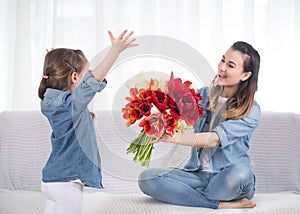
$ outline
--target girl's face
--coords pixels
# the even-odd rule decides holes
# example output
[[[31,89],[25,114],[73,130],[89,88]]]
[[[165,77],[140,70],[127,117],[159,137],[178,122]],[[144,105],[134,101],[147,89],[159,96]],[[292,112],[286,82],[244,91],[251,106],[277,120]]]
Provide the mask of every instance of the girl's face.
[[[217,80],[218,85],[223,86],[224,90],[224,96],[229,98],[233,96],[237,90],[238,88],[239,83],[246,80],[251,76],[251,72],[244,72],[244,61],[246,57],[246,55],[242,54],[240,51],[234,50],[230,48],[223,56],[221,60],[218,65],[218,69]]]

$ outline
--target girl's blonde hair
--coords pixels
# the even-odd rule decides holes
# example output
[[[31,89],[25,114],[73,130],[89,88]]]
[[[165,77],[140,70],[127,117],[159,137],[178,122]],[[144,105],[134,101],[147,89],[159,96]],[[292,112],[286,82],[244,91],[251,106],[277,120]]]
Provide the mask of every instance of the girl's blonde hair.
[[[227,100],[226,105],[226,109],[223,115],[224,119],[240,119],[246,117],[250,111],[254,103],[254,96],[257,89],[258,76],[260,64],[260,56],[258,52],[249,44],[245,42],[240,41],[235,43],[231,46],[231,49],[236,50],[240,52],[245,55],[244,60],[244,65],[243,72],[252,72],[251,76],[245,81],[240,81],[236,94],[231,98]],[[223,87],[217,84],[217,75],[213,81],[210,87],[209,98],[210,101],[208,109],[214,111],[217,105],[219,96],[221,96],[223,92]]]
[[[51,88],[66,91],[70,89],[72,83],[71,80],[71,76],[73,72],[81,73],[87,65],[88,61],[85,56],[81,50],[75,50],[63,48],[59,48],[49,51],[47,54],[44,61],[43,76],[39,86],[38,95],[40,99],[44,99],[44,94],[47,88]]]

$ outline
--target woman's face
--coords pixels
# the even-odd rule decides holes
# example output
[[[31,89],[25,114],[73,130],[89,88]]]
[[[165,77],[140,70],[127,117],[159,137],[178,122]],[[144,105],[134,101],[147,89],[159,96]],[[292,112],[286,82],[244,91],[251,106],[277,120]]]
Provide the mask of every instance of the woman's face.
[[[244,72],[244,61],[246,57],[246,55],[242,54],[240,51],[234,50],[230,48],[223,56],[221,60],[218,65],[217,83],[224,88],[225,97],[232,97],[235,93],[238,88],[240,81],[244,81],[248,79],[251,75],[251,72]]]

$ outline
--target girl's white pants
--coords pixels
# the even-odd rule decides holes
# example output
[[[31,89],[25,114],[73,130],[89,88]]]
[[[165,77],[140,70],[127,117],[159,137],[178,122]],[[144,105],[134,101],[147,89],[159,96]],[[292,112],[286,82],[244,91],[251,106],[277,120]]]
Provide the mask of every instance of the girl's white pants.
[[[80,214],[82,209],[83,199],[83,184],[76,182],[51,182],[47,183],[43,182],[41,184],[41,192],[44,199],[45,199],[44,214]]]

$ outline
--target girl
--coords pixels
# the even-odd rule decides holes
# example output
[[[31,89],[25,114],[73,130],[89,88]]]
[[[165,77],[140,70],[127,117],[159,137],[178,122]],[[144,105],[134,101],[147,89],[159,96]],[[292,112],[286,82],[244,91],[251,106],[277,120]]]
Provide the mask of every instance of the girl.
[[[102,181],[99,152],[98,151],[95,132],[92,118],[87,107],[92,98],[105,87],[107,83],[105,77],[108,72],[122,51],[128,48],[136,46],[134,43],[135,39],[130,37],[134,32],[129,33],[125,30],[116,38],[109,32],[110,39],[112,43],[112,47],[101,63],[92,71],[87,71],[88,67],[88,62],[82,51],[62,48],[54,49],[47,53],[45,58],[43,74],[39,89],[39,96],[41,99],[41,111],[47,118],[53,131],[51,137],[52,151],[48,160],[42,172],[42,179],[41,190],[42,194],[46,200],[45,207],[45,213],[54,213],[58,214],[65,213],[81,213],[83,194],[83,187],[87,186],[95,188],[102,188]]]
[[[195,124],[194,133],[178,133],[171,137],[166,135],[154,142],[169,142],[188,146],[192,147],[190,159],[183,169],[172,168],[168,169],[149,169],[142,172],[139,177],[139,186],[142,192],[162,202],[188,206],[194,206],[210,208],[251,208],[257,205],[251,200],[255,191],[255,177],[251,169],[251,164],[247,151],[249,147],[249,140],[253,132],[258,125],[260,118],[261,111],[259,106],[254,100],[254,95],[257,89],[258,76],[260,61],[260,57],[257,51],[250,45],[244,42],[235,42],[227,51],[223,56],[218,66],[218,72],[210,87],[205,87],[199,90],[202,97],[201,103],[204,110],[204,116]]]

